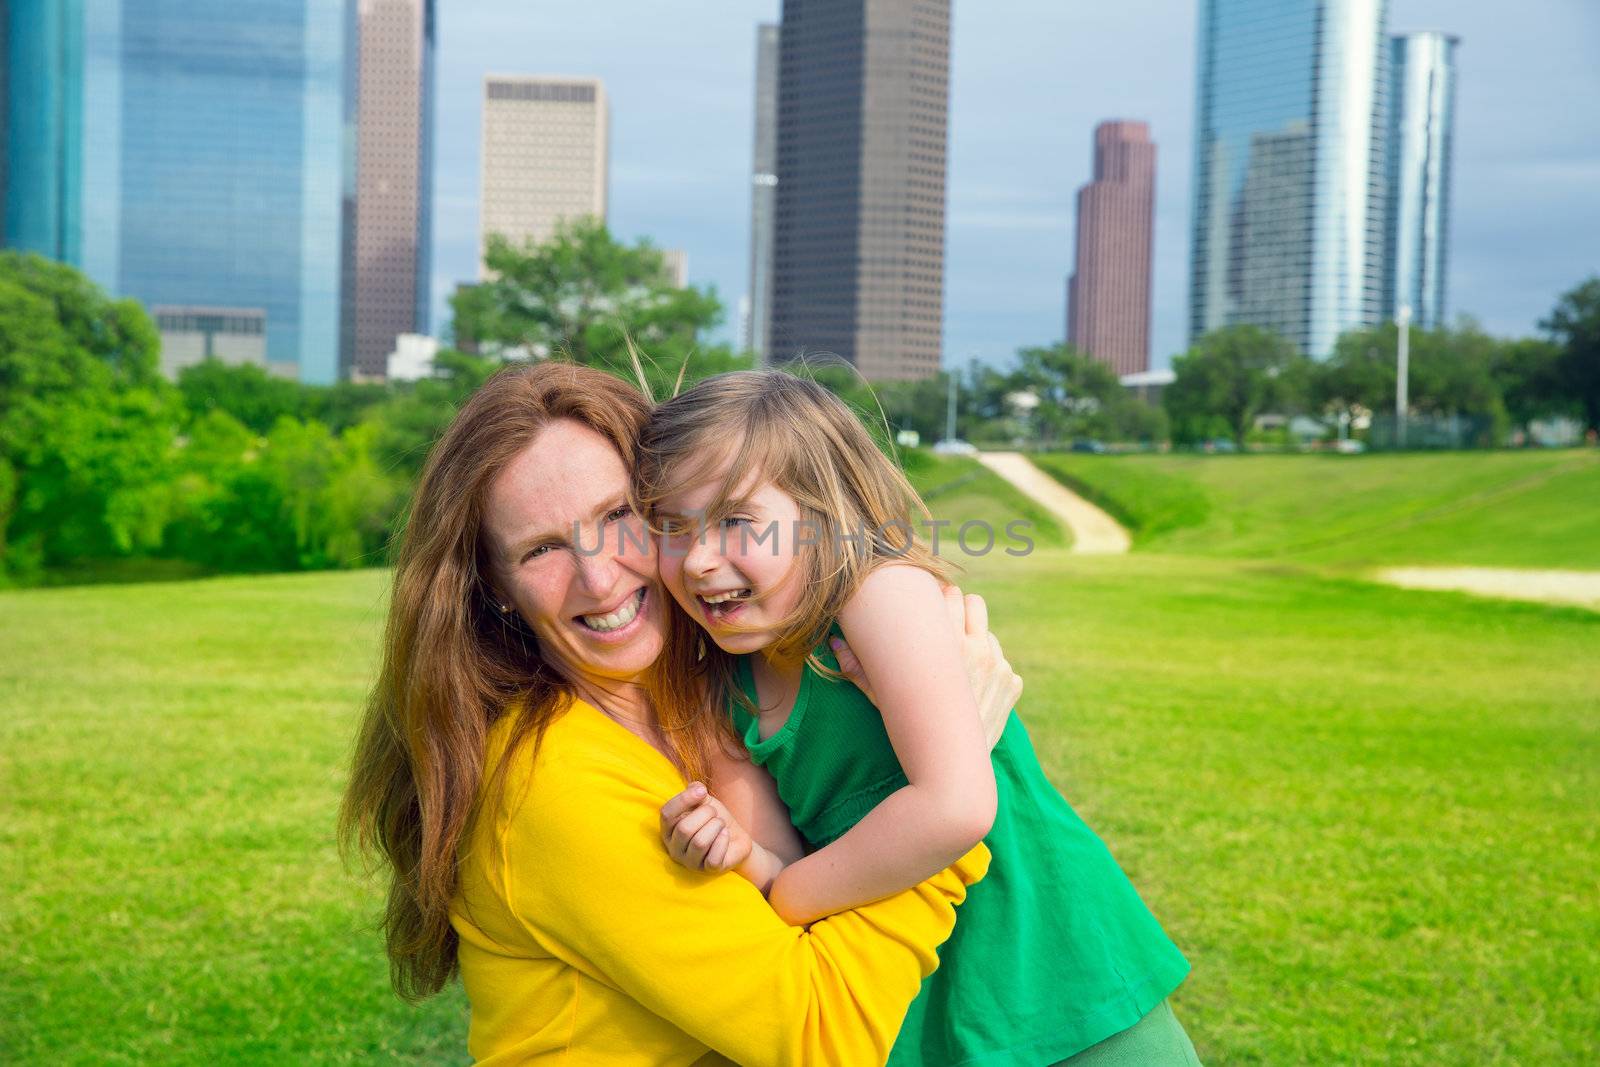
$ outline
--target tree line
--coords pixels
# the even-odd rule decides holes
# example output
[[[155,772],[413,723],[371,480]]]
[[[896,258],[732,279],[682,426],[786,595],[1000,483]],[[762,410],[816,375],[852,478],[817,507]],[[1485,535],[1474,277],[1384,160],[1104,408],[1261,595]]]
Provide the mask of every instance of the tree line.
[[[271,376],[261,367],[202,362],[169,381],[160,373],[159,335],[138,303],[109,297],[75,269],[37,256],[0,251],[0,583],[35,583],[119,561],[143,568],[165,562],[200,571],[273,571],[381,565],[428,450],[464,400],[508,359],[565,358],[635,377],[635,359],[656,396],[708,375],[751,366],[750,356],[704,340],[724,314],[715,290],[676,287],[657,248],[616,242],[601,223],[584,219],[535,248],[492,239],[487,254],[488,280],[455,295],[456,347],[439,351],[432,376],[410,383],[309,385]],[[974,364],[957,373],[958,435],[979,443],[1059,445],[1082,438],[1153,443],[1245,436],[1261,412],[1382,411],[1394,394],[1394,327],[1348,334],[1326,363],[1312,363],[1271,333],[1238,326],[1207,336],[1174,363],[1176,379],[1160,405],[1147,404],[1122,387],[1110,369],[1065,345],[1023,348],[1009,370]],[[1565,295],[1546,323],[1548,338],[1501,341],[1470,327],[1412,333],[1412,400],[1417,410],[1488,413],[1501,428],[1548,414],[1568,414],[1600,426],[1600,278]],[[925,443],[944,437],[949,378],[867,384],[851,369],[819,353],[801,355],[807,371],[887,431],[915,431]]]

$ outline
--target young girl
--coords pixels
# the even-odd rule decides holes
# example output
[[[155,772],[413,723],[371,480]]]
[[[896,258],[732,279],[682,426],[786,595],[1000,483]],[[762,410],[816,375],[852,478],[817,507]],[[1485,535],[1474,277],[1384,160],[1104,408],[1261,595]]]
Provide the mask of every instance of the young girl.
[[[674,856],[689,866],[737,870],[759,886],[785,920],[799,925],[917,884],[983,840],[992,852],[990,875],[971,890],[936,970],[909,1011],[889,1063],[1015,1065],[1122,1063],[1153,1067],[1199,1063],[1165,1001],[1189,968],[1105,848],[1045,778],[1020,719],[1013,715],[990,756],[940,590],[947,568],[913,533],[928,511],[843,402],[815,383],[778,371],[731,373],[706,380],[656,409],[641,441],[635,489],[661,538],[660,575],[679,606],[669,669],[699,674],[728,712],[753,761],[770,771],[804,848],[776,829],[772,814],[693,785],[664,809],[663,833]],[[838,653],[845,652],[860,688],[841,675]]]

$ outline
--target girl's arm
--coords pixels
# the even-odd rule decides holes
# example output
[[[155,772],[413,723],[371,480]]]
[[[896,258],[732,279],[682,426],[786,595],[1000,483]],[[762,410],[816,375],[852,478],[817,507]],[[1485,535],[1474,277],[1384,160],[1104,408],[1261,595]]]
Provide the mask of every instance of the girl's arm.
[[[909,784],[889,796],[836,842],[787,866],[773,883],[768,898],[779,915],[796,926],[901,891],[949,865],[983,839],[992,826],[998,804],[985,731],[965,673],[960,639],[950,626],[940,585],[930,573],[908,565],[887,565],[870,573],[837,620],[848,644],[870,680],[889,737]]]

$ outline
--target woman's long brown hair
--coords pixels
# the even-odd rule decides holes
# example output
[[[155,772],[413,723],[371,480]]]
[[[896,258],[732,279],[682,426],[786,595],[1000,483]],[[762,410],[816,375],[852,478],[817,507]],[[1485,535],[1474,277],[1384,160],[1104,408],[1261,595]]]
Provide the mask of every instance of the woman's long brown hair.
[[[538,739],[566,704],[568,688],[558,672],[541,662],[533,634],[496,609],[483,533],[487,489],[499,472],[556,419],[574,419],[610,440],[630,471],[635,461],[635,442],[649,415],[649,402],[638,390],[606,372],[566,363],[546,362],[502,370],[471,397],[433,448],[422,473],[398,547],[379,676],[368,701],[338,822],[341,847],[379,857],[391,874],[383,925],[395,990],[410,1001],[439,992],[456,973],[458,940],[448,917],[457,886],[458,859],[482,797],[492,792],[518,746]],[[648,686],[654,710],[686,776],[701,776],[711,727],[698,711],[699,691],[685,674],[656,671]],[[504,714],[518,715],[497,770],[485,783],[486,740],[491,726]]]

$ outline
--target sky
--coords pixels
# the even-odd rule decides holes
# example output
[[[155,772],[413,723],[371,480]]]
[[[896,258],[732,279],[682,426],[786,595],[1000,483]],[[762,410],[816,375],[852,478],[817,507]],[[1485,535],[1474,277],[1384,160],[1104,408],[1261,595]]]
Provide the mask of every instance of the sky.
[[[1090,177],[1092,129],[1100,120],[1122,118],[1148,121],[1158,150],[1152,366],[1163,367],[1185,346],[1197,0],[954,0],[944,331],[946,365],[976,359],[1004,366],[1018,347],[1055,343],[1064,335],[1065,283],[1073,258],[1076,190]],[[612,102],[609,225],[617,237],[687,250],[691,284],[714,287],[728,312],[714,339],[736,340],[739,301],[747,289],[756,25],[779,19],[781,0],[672,4],[634,0],[442,0],[438,6],[434,250],[435,331],[442,329],[454,285],[476,277],[482,78],[489,73],[599,76]],[[1563,292],[1600,270],[1600,4],[1587,0],[1389,0],[1389,32],[1436,28],[1461,36],[1447,312],[1472,314],[1491,334],[1530,335]]]

